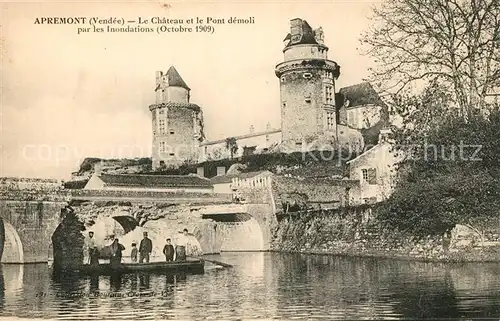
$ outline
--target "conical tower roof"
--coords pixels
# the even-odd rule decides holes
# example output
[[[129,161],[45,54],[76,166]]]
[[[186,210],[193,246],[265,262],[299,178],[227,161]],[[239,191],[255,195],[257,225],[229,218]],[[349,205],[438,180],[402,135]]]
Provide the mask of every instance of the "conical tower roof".
[[[168,86],[172,86],[186,88],[184,89],[190,90],[190,89],[184,81],[174,66],[171,66],[167,72],[166,74],[168,82]]]

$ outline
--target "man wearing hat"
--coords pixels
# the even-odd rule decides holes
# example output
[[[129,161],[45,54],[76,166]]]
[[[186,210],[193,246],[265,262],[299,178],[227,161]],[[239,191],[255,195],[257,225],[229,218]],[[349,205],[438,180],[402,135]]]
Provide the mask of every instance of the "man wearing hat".
[[[145,232],[143,234],[143,238],[140,243],[139,248],[139,263],[143,263],[143,261],[149,262],[150,256],[151,251],[152,253],[152,241],[148,238],[148,234],[149,233]]]
[[[87,242],[88,258],[85,263],[89,263],[92,265],[98,264],[99,252],[97,248],[96,242],[93,236],[94,236],[94,232],[90,231],[88,234]]]

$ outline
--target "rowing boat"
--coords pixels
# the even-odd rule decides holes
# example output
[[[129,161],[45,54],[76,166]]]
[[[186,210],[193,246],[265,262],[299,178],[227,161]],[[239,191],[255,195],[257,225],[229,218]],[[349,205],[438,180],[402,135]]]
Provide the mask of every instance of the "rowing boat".
[[[178,273],[180,272],[194,274],[200,274],[204,273],[204,260],[197,259],[199,260],[176,261],[170,262],[159,262],[137,263],[122,263],[114,266],[109,263],[94,265],[84,264],[78,267],[77,270],[80,274],[93,275],[125,274],[138,272],[159,273]]]

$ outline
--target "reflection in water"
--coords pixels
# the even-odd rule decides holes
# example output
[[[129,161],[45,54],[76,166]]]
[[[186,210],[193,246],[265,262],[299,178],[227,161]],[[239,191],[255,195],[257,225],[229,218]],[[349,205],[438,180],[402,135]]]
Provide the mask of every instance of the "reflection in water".
[[[500,264],[471,264],[453,265],[310,255],[265,253],[226,253],[217,259],[234,265],[233,269],[220,269],[207,263],[205,275],[178,274],[158,275],[143,273],[106,277],[50,276],[46,265],[2,266],[0,277],[0,314],[5,316],[63,318],[75,320],[132,319],[142,318],[157,319],[192,319],[209,315],[216,319],[300,318],[304,319],[417,318],[491,318],[500,316],[500,283],[498,279]]]
[[[114,292],[119,292],[121,289],[122,275],[120,274],[112,274],[110,277],[110,290]]]
[[[150,275],[147,273],[139,273],[139,290],[142,291],[148,291],[150,288]]]
[[[96,276],[90,276],[89,292],[92,293],[98,292],[99,290],[99,277],[98,275]]]

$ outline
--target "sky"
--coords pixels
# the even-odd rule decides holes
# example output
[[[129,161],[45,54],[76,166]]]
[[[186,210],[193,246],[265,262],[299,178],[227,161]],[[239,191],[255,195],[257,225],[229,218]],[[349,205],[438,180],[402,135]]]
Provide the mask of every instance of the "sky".
[[[279,80],[274,73],[274,66],[283,60],[283,39],[289,31],[290,18],[306,19],[313,28],[323,27],[326,45],[330,48],[328,57],[341,65],[341,75],[336,85],[337,89],[363,81],[374,59],[359,54],[359,36],[369,27],[370,1],[270,1],[232,2],[228,1],[213,2],[163,1],[122,2],[30,2],[1,4],[1,87],[0,117],[0,176],[6,176],[68,179],[85,157],[121,158],[150,157],[152,140],[151,115],[148,106],[154,103],[155,72],[174,66],[191,89],[191,102],[200,105],[203,109],[207,139],[212,140],[248,133],[252,124],[256,132],[265,129],[267,123],[280,128]],[[216,24],[213,33],[77,33],[78,25],[51,24],[34,24],[36,17],[115,17],[126,20],[141,18],[163,17],[173,19],[206,18],[254,17],[255,24]]]

